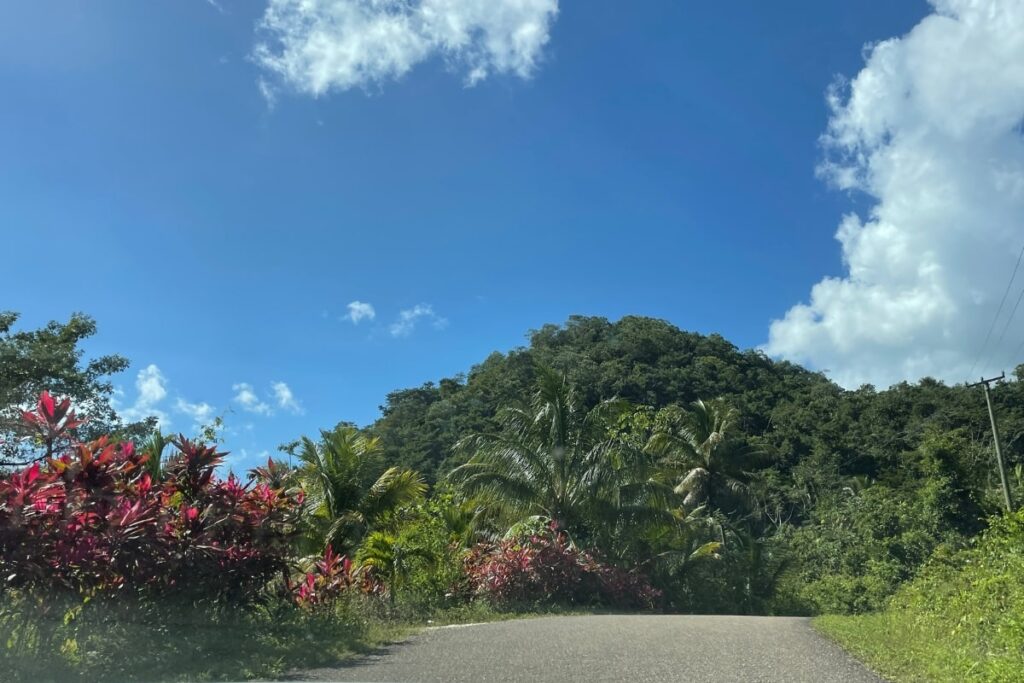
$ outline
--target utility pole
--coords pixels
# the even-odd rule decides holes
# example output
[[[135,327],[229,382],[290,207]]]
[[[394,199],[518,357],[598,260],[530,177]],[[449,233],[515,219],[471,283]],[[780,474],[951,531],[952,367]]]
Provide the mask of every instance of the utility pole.
[[[983,378],[978,382],[967,386],[969,387],[982,386],[984,390],[987,406],[990,418],[994,441],[995,454],[1006,508],[1008,512],[1012,512],[1013,508],[1003,459],[1002,457],[1000,439],[996,420],[991,399],[990,388],[990,383],[1005,380],[1005,371],[999,377],[988,379]]]

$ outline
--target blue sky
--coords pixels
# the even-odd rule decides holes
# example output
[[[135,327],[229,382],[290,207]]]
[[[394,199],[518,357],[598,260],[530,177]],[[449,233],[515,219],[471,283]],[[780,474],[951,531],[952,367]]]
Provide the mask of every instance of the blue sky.
[[[521,345],[528,330],[575,315],[653,315],[690,330],[721,333],[743,348],[757,346],[835,373],[850,384],[932,373],[952,358],[938,340],[930,357],[907,355],[922,339],[941,340],[932,320],[848,347],[834,335],[861,328],[841,316],[859,301],[894,298],[856,289],[894,264],[861,267],[852,236],[841,248],[834,235],[850,211],[863,219],[846,234],[884,234],[885,208],[908,194],[843,166],[853,150],[892,157],[891,140],[871,140],[858,103],[870,93],[856,80],[830,105],[825,94],[838,76],[855,79],[884,58],[864,46],[896,36],[896,50],[930,47],[926,16],[970,27],[959,2],[811,3],[531,0],[532,16],[481,17],[476,0],[447,3],[479,25],[459,47],[419,28],[409,34],[408,52],[395,56],[391,42],[373,43],[374,13],[358,0],[315,0],[307,17],[292,0],[61,3],[40,0],[0,5],[0,228],[6,253],[0,271],[0,308],[20,311],[26,328],[84,310],[101,326],[89,351],[123,353],[134,363],[119,380],[121,406],[159,409],[176,431],[191,429],[191,412],[225,415],[228,448],[253,455],[342,419],[368,423],[388,392],[464,371],[491,352]],[[1011,267],[1019,228],[999,231],[1007,262],[989,266],[1000,280],[971,299],[988,320]],[[810,314],[799,306],[820,282],[845,284],[837,305],[816,288]],[[345,318],[351,301],[371,304],[374,317]],[[930,82],[912,72],[902,86],[925,96]],[[137,378],[149,380],[152,402],[138,406]],[[501,37],[524,35],[534,40],[509,51]],[[954,360],[961,365],[981,341],[972,337]],[[917,283],[892,296],[930,297]],[[313,39],[327,41],[334,53],[309,52]],[[286,384],[295,402],[281,401],[274,385]],[[910,118],[892,115],[883,123],[891,130]]]

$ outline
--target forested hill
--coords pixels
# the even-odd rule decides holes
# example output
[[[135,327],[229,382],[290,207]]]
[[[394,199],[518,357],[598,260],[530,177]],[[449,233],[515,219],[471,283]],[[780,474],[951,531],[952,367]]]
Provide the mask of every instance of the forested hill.
[[[537,361],[566,373],[588,405],[615,396],[657,408],[673,404],[685,406],[697,399],[725,398],[740,413],[739,429],[765,454],[761,466],[786,476],[794,497],[813,495],[809,489],[836,486],[850,479],[883,480],[896,486],[912,483],[921,472],[906,454],[919,448],[926,434],[946,434],[957,442],[956,467],[972,490],[990,490],[993,481],[988,420],[980,390],[946,386],[928,378],[916,384],[901,384],[880,392],[869,386],[847,392],[823,376],[786,361],[775,361],[756,350],[742,351],[720,336],[685,332],[662,320],[630,316],[613,323],[604,318],[574,316],[565,325],[547,325],[529,334],[529,346],[504,354],[496,352],[462,376],[388,394],[382,417],[371,428],[383,441],[389,461],[410,466],[435,479],[457,464],[450,448],[462,435],[494,429],[493,418],[499,406],[516,404],[531,394]],[[1024,460],[1020,436],[1024,431],[1024,391],[1017,381],[996,388],[995,396],[1011,466]]]

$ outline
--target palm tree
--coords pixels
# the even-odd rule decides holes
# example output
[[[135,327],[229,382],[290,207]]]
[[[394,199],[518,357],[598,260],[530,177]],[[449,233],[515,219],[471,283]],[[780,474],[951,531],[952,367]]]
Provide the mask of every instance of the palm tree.
[[[167,447],[173,442],[170,436],[162,434],[161,430],[155,430],[141,445],[140,451],[149,456],[144,465],[145,469],[150,475],[153,480],[158,481],[162,480],[164,461],[163,454]]]
[[[410,574],[416,560],[432,564],[434,558],[424,549],[404,545],[396,535],[382,531],[374,531],[364,539],[356,556],[357,563],[362,567],[371,569],[376,577],[383,581],[388,588],[390,598],[393,604],[397,595]]]
[[[673,513],[674,521],[670,524],[663,524],[651,527],[646,539],[650,547],[662,549],[642,564],[673,581],[677,580],[702,561],[721,558],[719,553],[724,543],[724,533],[721,527],[713,517],[706,515],[703,506],[689,511],[678,509]],[[707,540],[714,535],[718,535],[720,540]]]
[[[586,411],[564,376],[548,368],[538,367],[537,389],[528,408],[505,408],[499,413],[503,430],[498,434],[475,434],[460,441],[455,448],[472,455],[467,463],[455,469],[449,476],[461,485],[466,493],[480,496],[497,504],[515,521],[538,515],[550,519],[556,529],[575,534],[585,534],[616,519],[644,515],[659,508],[649,503],[648,490],[654,485],[646,480],[649,457],[639,449],[633,449],[610,435],[615,420],[629,405],[623,401],[609,399]]]
[[[381,450],[378,438],[367,437],[352,425],[340,425],[332,431],[321,431],[321,439],[318,443],[304,436],[299,443],[298,456],[302,464],[299,470],[299,476],[307,493],[313,520],[313,538],[321,552],[328,544],[338,553],[350,552],[365,534],[402,508],[422,499],[427,487],[417,472],[397,467],[390,467],[374,480],[375,461]]]
[[[733,438],[732,429],[737,416],[736,411],[720,401],[705,402],[697,399],[691,406],[691,410],[680,416],[672,427],[655,432],[648,443],[648,448],[652,453],[662,456],[667,471],[676,477],[675,493],[684,496],[683,505],[690,509],[705,505],[718,509],[730,504],[734,508],[738,499],[744,498],[747,489],[742,464],[752,454],[745,444]]]

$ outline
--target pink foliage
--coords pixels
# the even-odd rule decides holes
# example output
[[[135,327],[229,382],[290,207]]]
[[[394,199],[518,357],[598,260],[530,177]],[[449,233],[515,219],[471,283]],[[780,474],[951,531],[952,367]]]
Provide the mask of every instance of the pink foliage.
[[[88,594],[127,589],[238,601],[251,600],[274,576],[287,572],[286,559],[299,505],[297,496],[265,481],[266,468],[255,470],[244,484],[232,476],[223,481],[214,475],[225,454],[181,437],[174,442],[179,453],[168,462],[164,481],[154,481],[144,466],[150,455],[137,452],[131,443],[118,442],[105,436],[86,444],[71,439],[71,431],[80,424],[66,399],[58,403],[44,391],[35,410],[24,415],[48,444],[68,443],[60,453],[0,479],[0,570],[9,586],[43,590],[62,589]]]
[[[354,590],[367,595],[382,595],[385,591],[383,584],[376,580],[370,572],[354,567],[348,556],[338,556],[329,545],[323,557],[315,562],[311,571],[306,573],[297,585],[288,584],[295,603],[303,607],[312,607],[332,602],[343,594]]]
[[[533,604],[602,605],[625,608],[652,608],[662,596],[641,573],[601,563],[589,554],[572,547],[563,533],[554,532],[517,540],[507,540],[494,544],[481,544],[472,550],[465,560],[465,570],[472,592],[497,604],[507,606]]]

